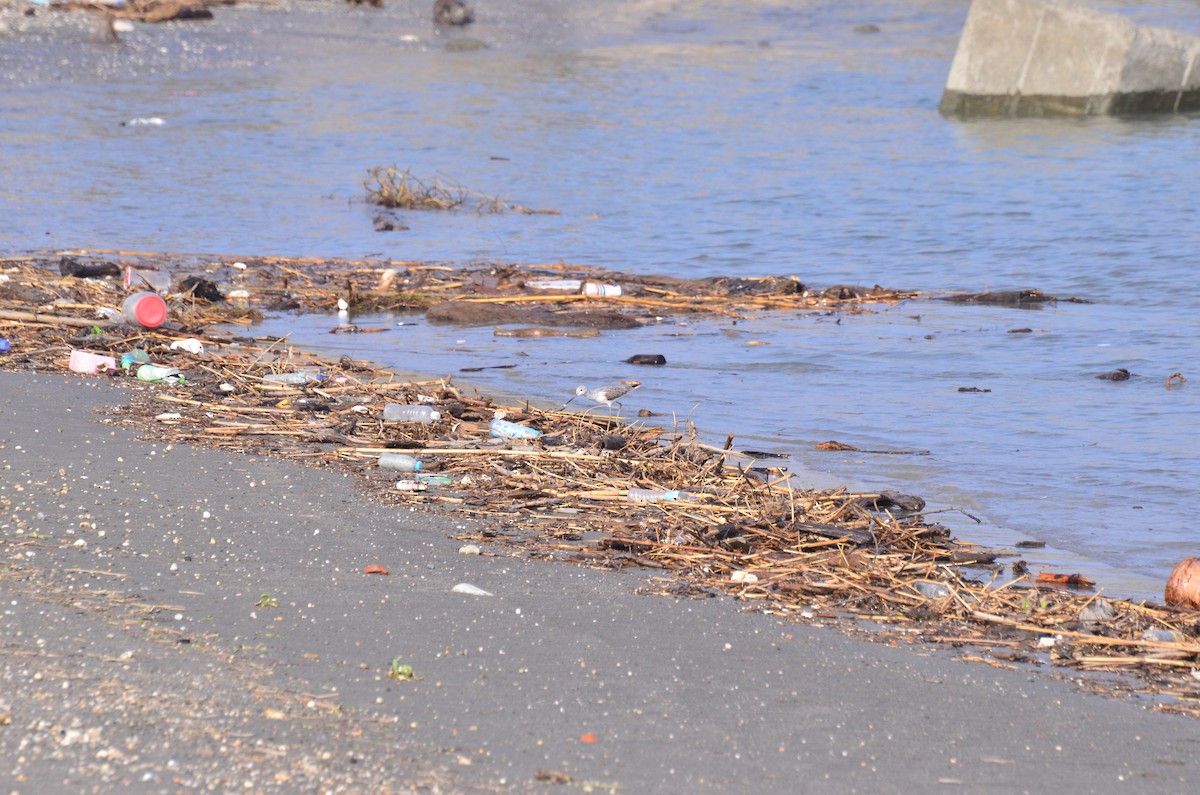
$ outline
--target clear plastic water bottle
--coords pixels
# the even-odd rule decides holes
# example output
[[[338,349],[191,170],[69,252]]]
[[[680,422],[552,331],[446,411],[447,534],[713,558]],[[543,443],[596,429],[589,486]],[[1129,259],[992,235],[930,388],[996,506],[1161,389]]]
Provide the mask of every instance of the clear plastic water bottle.
[[[525,282],[525,286],[530,289],[543,290],[550,290],[574,292],[580,291],[582,287],[582,281],[578,279],[544,279],[540,280],[530,280]]]
[[[325,377],[322,373],[307,371],[299,371],[292,373],[272,373],[263,376],[263,380],[270,383],[289,385],[300,385],[319,382]]]
[[[431,424],[441,418],[441,413],[426,405],[409,405],[393,403],[386,403],[383,412],[383,420],[393,422],[415,422],[425,424]]]
[[[495,437],[512,438],[536,438],[544,435],[541,431],[503,419],[497,418],[492,421],[490,425],[490,434]]]
[[[422,466],[422,462],[410,455],[397,453],[384,453],[379,457],[378,466],[381,468],[404,472],[415,472],[421,470]]]
[[[137,369],[137,380],[147,382],[177,384],[181,384],[185,382],[185,378],[181,371],[175,368],[165,367],[148,364],[144,364]]]
[[[652,503],[672,501],[688,501],[694,499],[692,495],[685,491],[636,488],[630,488],[627,492],[627,501],[635,503]]]

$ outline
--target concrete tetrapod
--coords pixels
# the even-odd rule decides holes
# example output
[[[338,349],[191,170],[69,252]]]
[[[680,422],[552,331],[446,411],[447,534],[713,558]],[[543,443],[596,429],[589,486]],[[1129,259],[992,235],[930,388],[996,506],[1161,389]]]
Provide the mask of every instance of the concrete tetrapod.
[[[973,0],[939,107],[942,114],[950,117],[1086,115],[1185,112],[1200,109],[1200,37],[1162,28],[1139,26],[1119,15],[1102,13],[1070,0]]]

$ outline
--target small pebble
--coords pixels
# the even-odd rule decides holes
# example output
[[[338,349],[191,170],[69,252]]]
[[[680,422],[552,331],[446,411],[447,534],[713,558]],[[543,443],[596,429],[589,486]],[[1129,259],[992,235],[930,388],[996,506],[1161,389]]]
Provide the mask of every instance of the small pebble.
[[[481,555],[481,550],[479,546],[472,544],[468,544],[459,548],[458,553],[465,555]]]

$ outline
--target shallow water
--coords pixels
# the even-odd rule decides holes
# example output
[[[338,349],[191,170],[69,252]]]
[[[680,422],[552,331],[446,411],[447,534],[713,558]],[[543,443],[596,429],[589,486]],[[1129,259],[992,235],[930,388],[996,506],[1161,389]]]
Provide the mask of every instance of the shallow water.
[[[73,19],[0,40],[0,249],[10,252],[65,247],[468,261],[565,262],[682,276],[791,274],[816,287],[854,282],[926,290],[1040,289],[1095,302],[1022,310],[913,302],[863,315],[765,315],[740,321],[668,323],[595,341],[494,338],[491,330],[402,325],[384,335],[328,336],[334,318],[287,318],[265,324],[264,333],[287,328],[295,341],[439,375],[464,367],[516,363],[458,378],[557,407],[578,385],[636,378],[644,385],[625,405],[692,419],[714,437],[735,431],[740,445],[793,453],[792,466],[820,485],[921,493],[956,532],[990,544],[1035,537],[1052,545],[1044,559],[1092,572],[1112,591],[1150,596],[1176,561],[1200,546],[1188,518],[1200,475],[1195,455],[1197,384],[1166,390],[1167,374],[1197,375],[1197,290],[1191,277],[1200,234],[1190,215],[1199,177],[1190,165],[1200,136],[1196,118],[948,122],[935,110],[968,4],[931,0],[903,3],[496,3],[467,34],[492,45],[477,52],[449,52],[419,2],[392,3],[381,11],[330,6],[219,9],[214,23],[141,26],[118,48],[89,44],[86,24]],[[561,215],[407,214],[408,232],[375,234],[361,186],[368,167],[395,164]],[[1139,19],[1200,32],[1200,9],[1193,3],[1110,4]],[[863,449],[928,450],[930,455],[824,453],[813,446],[831,438]],[[637,368],[619,363],[632,353],[663,353],[668,368]],[[1121,366],[1137,375],[1123,384],[1092,376]],[[161,116],[163,126],[119,126],[123,120]],[[355,318],[391,325],[402,318]]]

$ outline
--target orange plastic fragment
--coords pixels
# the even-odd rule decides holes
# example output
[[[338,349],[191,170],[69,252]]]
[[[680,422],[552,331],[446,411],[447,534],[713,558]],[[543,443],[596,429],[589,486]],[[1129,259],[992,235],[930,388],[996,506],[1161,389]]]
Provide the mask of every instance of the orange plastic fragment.
[[[590,733],[585,733],[579,738],[580,742],[587,743],[598,743],[598,738],[594,735]]]
[[[1082,588],[1090,588],[1095,586],[1095,582],[1087,578],[1080,574],[1066,574],[1051,572],[1040,572],[1036,578],[1036,582],[1040,583]]]
[[[364,569],[364,573],[369,574],[377,574],[386,575],[390,574],[389,570],[384,566],[377,564],[369,564]]]

